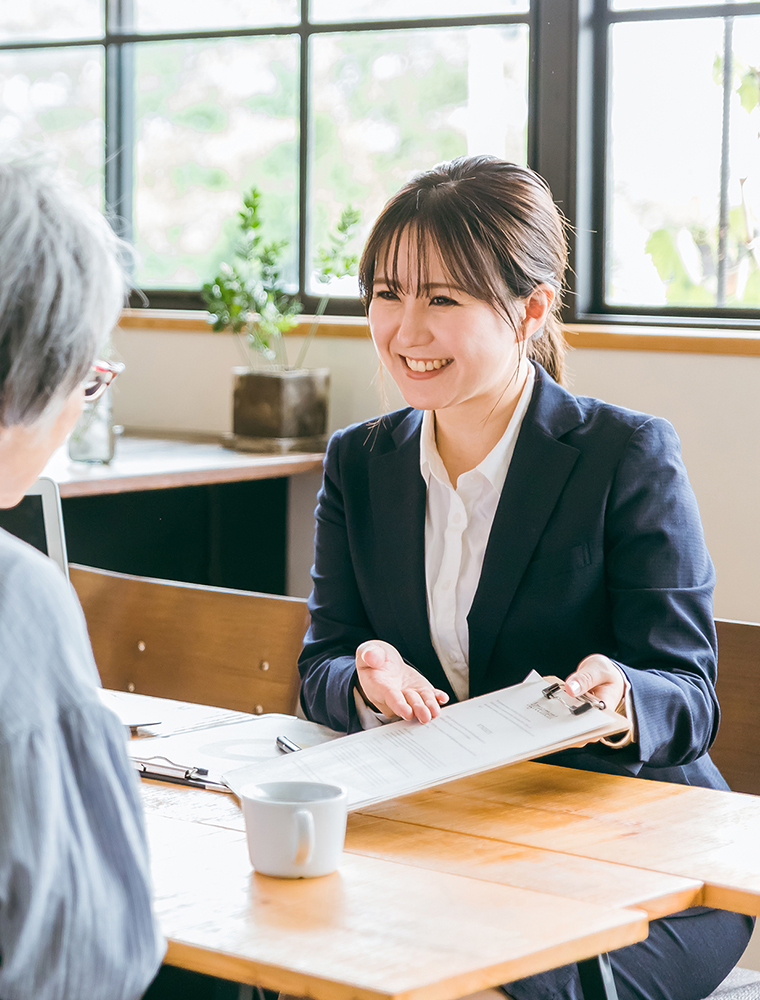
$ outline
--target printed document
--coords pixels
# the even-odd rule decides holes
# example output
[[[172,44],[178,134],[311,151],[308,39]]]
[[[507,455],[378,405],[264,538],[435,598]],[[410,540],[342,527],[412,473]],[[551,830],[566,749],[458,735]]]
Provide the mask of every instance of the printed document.
[[[582,703],[566,695],[547,699],[543,692],[556,678],[543,678],[533,672],[523,683],[443,708],[439,716],[428,723],[398,721],[276,759],[225,771],[224,780],[237,795],[247,784],[285,780],[307,780],[339,784],[347,787],[350,810],[413,792],[444,782],[508,764],[531,759],[628,730],[628,721],[610,709],[595,707],[576,715],[571,712]]]

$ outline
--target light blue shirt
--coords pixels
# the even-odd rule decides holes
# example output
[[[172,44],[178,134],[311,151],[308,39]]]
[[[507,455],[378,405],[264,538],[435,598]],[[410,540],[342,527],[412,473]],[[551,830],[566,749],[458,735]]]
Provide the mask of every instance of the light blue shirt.
[[[97,693],[99,681],[80,607],[59,568],[53,562],[0,529],[0,999],[5,1000],[132,1000],[142,995],[158,969],[165,945],[153,919],[147,848],[136,777],[126,759],[124,730],[114,715],[100,703]]]

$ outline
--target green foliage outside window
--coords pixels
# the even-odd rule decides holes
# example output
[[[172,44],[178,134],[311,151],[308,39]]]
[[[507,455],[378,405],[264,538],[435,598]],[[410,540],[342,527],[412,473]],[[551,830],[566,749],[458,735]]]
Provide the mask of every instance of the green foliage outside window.
[[[718,263],[718,231],[709,232],[702,226],[663,227],[653,232],[646,243],[646,248],[665,286],[668,304],[713,307],[716,302]],[[755,216],[757,205],[753,205],[748,194],[750,177],[740,178],[741,205],[730,208],[726,238],[726,304],[735,307],[752,307],[760,305],[760,219]],[[732,90],[737,94],[742,111],[750,116],[760,105],[760,68],[745,66],[734,54]],[[713,68],[713,79],[718,86],[723,87],[723,59],[718,55]]]

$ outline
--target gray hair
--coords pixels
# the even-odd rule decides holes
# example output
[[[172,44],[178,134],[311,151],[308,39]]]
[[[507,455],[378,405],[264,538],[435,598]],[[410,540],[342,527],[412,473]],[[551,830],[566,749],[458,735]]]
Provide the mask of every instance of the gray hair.
[[[118,318],[129,285],[124,265],[126,245],[116,236],[102,215],[85,202],[80,192],[64,182],[47,160],[37,156],[15,156],[0,159],[0,426],[34,423],[56,400],[64,400],[83,379]]]

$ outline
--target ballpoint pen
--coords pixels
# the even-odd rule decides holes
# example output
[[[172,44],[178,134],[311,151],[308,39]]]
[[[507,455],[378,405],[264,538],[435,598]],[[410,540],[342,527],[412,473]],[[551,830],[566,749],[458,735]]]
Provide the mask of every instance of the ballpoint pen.
[[[290,753],[300,751],[302,748],[296,744],[287,737],[282,735],[276,737],[276,744],[278,749],[285,753]]]
[[[182,765],[178,765],[164,757],[157,756],[149,758],[143,758],[131,757],[132,763],[141,775],[147,778],[166,781],[214,790],[225,791],[230,790],[226,784],[210,778],[208,770],[200,767],[189,767]]]

